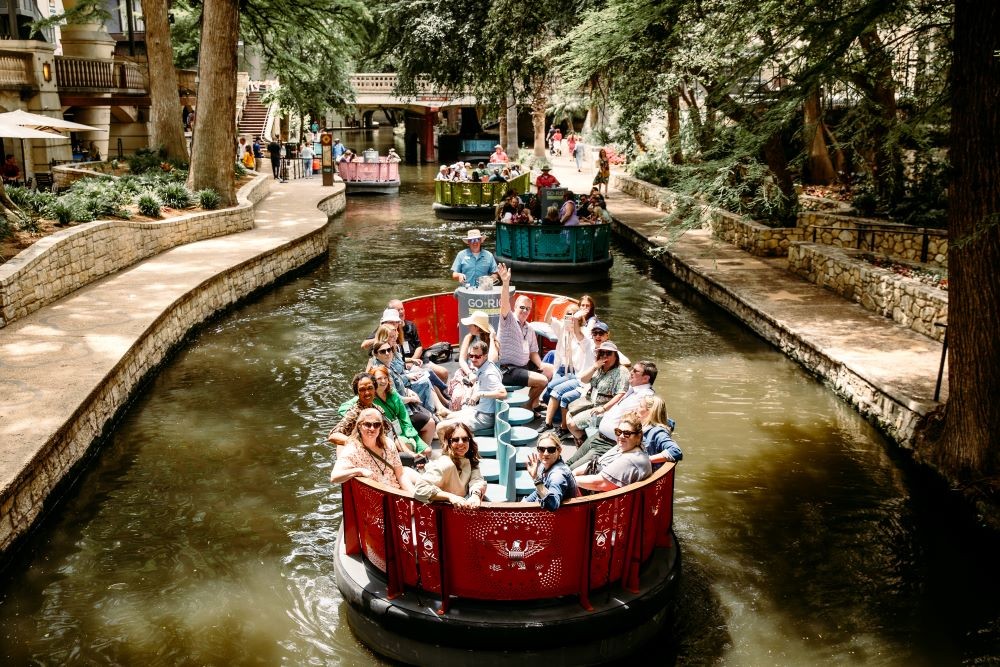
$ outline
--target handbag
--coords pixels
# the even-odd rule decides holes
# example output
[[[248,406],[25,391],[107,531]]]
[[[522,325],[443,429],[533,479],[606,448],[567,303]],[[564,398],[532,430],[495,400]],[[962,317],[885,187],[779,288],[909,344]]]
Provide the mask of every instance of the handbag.
[[[437,342],[427,348],[423,353],[422,357],[424,361],[428,361],[439,364],[445,363],[451,360],[452,352],[451,344],[447,342]]]

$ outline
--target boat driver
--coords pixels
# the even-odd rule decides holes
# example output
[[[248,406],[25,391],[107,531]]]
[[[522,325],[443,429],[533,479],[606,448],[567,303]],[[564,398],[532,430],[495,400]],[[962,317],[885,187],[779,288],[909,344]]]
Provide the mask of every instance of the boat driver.
[[[480,276],[497,276],[498,267],[495,258],[491,252],[482,248],[483,234],[477,229],[470,229],[464,239],[468,247],[458,253],[452,265],[452,278],[462,285],[467,285],[473,288],[478,288]]]

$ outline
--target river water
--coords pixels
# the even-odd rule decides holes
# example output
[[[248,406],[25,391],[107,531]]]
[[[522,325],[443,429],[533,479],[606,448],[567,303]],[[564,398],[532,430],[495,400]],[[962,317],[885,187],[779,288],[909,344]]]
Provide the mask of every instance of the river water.
[[[0,587],[0,664],[364,665],[380,662],[350,633],[332,572],[331,552],[341,515],[339,490],[328,483],[332,452],[323,439],[349,389],[346,382],[364,362],[357,343],[369,332],[388,299],[452,289],[445,275],[467,225],[437,220],[430,213],[434,167],[404,167],[401,196],[351,199],[347,214],[337,222],[327,259],[206,325],[166,364],[135,401],[77,484],[6,572]],[[591,291],[619,346],[633,358],[653,358],[660,369],[655,388],[667,400],[685,456],[677,475],[675,523],[684,556],[684,578],[676,627],[656,650],[657,663],[749,665],[918,665],[995,664],[1000,658],[998,542],[957,519],[936,490],[894,458],[882,437],[839,398],[737,323],[623,245],[617,245],[611,284]],[[579,288],[551,288],[578,296]]]

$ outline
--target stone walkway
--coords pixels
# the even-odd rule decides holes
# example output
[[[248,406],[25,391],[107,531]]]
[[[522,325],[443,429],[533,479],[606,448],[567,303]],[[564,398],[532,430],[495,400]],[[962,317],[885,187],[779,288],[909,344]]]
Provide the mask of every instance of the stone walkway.
[[[147,358],[157,364],[198,318],[228,306],[230,302],[273,280],[290,267],[326,250],[326,239],[314,238],[328,224],[328,216],[316,207],[335,190],[321,187],[319,178],[272,186],[271,194],[256,206],[254,230],[179,246],[91,284],[0,330],[0,549],[33,518],[47,486],[54,486],[84,451],[102,429],[146,371]],[[272,264],[260,257],[274,257]]]
[[[823,379],[861,411],[875,421],[905,447],[917,420],[938,404],[933,400],[943,345],[873,313],[787,271],[785,258],[757,258],[730,244],[714,239],[709,231],[700,229],[683,232],[675,237],[675,230],[664,228],[661,221],[665,214],[612,187],[609,191],[608,208],[616,220],[619,231],[655,257],[673,273],[750,326],[756,332]],[[593,165],[584,165],[581,174],[569,157],[555,157],[552,170],[561,183],[578,193],[590,191],[594,170]],[[942,385],[942,401],[947,399],[947,372]]]

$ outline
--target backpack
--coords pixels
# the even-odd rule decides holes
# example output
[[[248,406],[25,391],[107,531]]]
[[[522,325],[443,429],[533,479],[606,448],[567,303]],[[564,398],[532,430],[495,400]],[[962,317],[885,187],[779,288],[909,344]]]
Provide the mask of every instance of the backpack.
[[[428,361],[439,364],[447,362],[451,360],[452,352],[451,344],[447,342],[437,342],[424,350],[422,357],[424,361]]]

